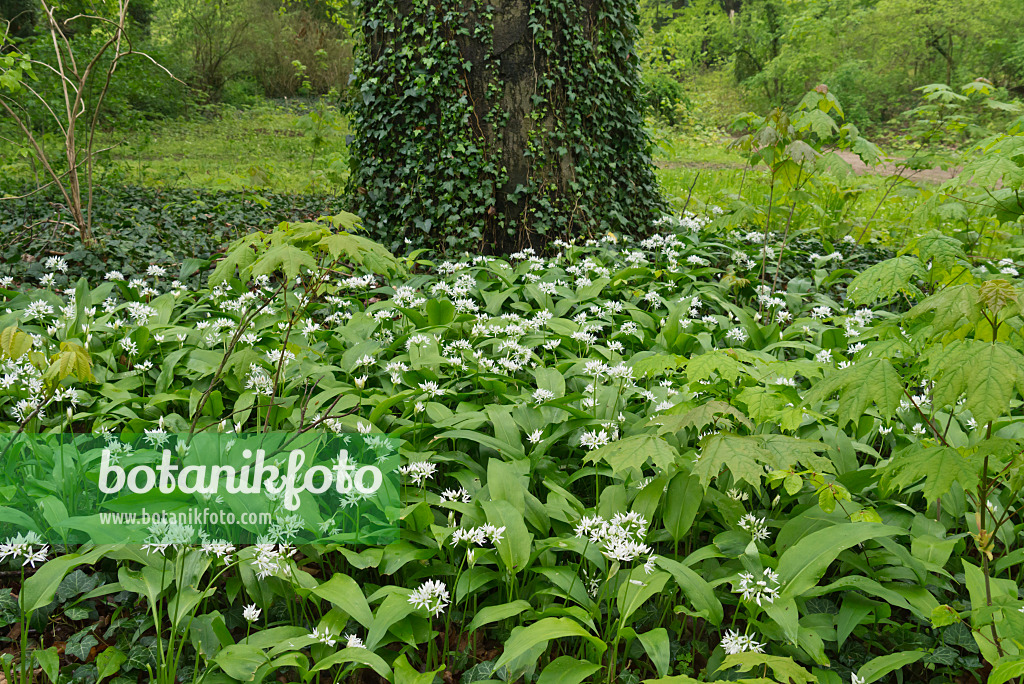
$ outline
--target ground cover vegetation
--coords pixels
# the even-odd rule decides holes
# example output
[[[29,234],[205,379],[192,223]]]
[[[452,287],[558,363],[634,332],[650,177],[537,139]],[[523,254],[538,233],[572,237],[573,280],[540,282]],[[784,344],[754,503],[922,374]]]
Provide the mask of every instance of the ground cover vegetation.
[[[97,442],[83,457],[0,445],[10,487],[0,488],[0,668],[6,682],[479,682],[684,684],[711,681],[802,683],[1019,682],[1024,678],[1024,282],[1024,138],[1018,22],[1012,2],[923,3],[642,2],[636,15],[611,13],[608,26],[636,22],[638,80],[627,75],[611,122],[631,120],[633,153],[655,159],[658,191],[629,222],[604,210],[624,201],[615,188],[576,187],[596,202],[574,215],[558,188],[523,191],[538,202],[543,248],[478,249],[503,147],[473,157],[472,106],[420,64],[428,47],[451,74],[462,73],[441,33],[373,58],[367,32],[391,30],[385,4],[242,2],[50,5],[4,0],[0,9],[11,23],[0,59],[0,96],[17,116],[2,119],[0,228],[0,422],[6,435],[77,435]],[[103,446],[129,464],[193,435],[301,433],[397,437],[402,468],[394,542],[355,545],[321,521],[281,514],[260,544],[186,543],[187,529],[155,526],[147,545],[72,544],[103,498],[83,472]],[[562,3],[550,3],[535,18],[536,40],[546,45],[545,88],[533,102],[544,119],[582,86],[560,70],[565,46],[604,45],[591,31],[544,33]],[[465,146],[451,176],[417,181],[417,170],[369,173],[367,158],[408,159],[455,144]],[[397,113],[428,95],[447,103],[444,141],[416,132]],[[570,116],[535,140],[540,178],[584,108],[568,108]],[[423,229],[445,202],[459,211],[445,230]],[[615,184],[614,153],[604,150],[596,166]],[[401,99],[377,82],[399,67]],[[420,21],[460,22],[415,3]],[[91,96],[68,108],[60,83]],[[73,52],[77,71],[45,68]],[[621,187],[642,177],[630,156]],[[91,84],[81,70],[104,47]],[[39,535],[58,531],[65,544],[44,544]]]

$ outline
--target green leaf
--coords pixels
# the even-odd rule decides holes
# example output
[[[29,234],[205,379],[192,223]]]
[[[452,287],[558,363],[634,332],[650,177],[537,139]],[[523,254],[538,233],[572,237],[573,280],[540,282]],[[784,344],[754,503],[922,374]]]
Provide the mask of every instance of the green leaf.
[[[404,593],[392,593],[385,597],[375,615],[366,640],[366,647],[373,651],[392,626],[417,610],[408,601],[408,592]]]
[[[742,673],[757,668],[767,667],[772,670],[776,681],[788,684],[816,684],[817,678],[795,662],[792,658],[768,655],[751,652],[746,652],[737,654],[727,655],[719,669],[739,668]]]
[[[690,382],[708,379],[716,373],[723,379],[735,384],[744,366],[735,358],[734,354],[726,350],[717,350],[691,357],[687,363],[686,370],[688,379]]]
[[[670,642],[667,630],[661,626],[643,633],[638,634],[637,636],[656,668],[658,675],[662,677],[666,676],[670,669],[671,663],[670,650]]]
[[[585,679],[601,669],[600,665],[576,659],[570,656],[559,656],[546,666],[535,684],[579,684]]]
[[[875,358],[859,361],[844,369],[838,369],[813,386],[805,395],[805,404],[810,405],[823,401],[838,392],[840,396],[837,414],[838,421],[841,427],[852,421],[859,421],[870,405],[874,404],[883,419],[891,418],[899,407],[901,398],[905,395],[902,379],[887,358]]]
[[[389,680],[392,676],[392,670],[379,655],[365,648],[349,647],[332,654],[319,661],[311,668],[310,672],[321,671],[338,665],[355,663],[369,667],[382,677]]]
[[[1008,413],[1009,400],[1014,396],[1014,385],[1020,385],[1024,374],[1024,356],[1007,345],[1000,343],[991,344],[976,342],[971,345],[973,352],[970,358],[971,372],[967,376],[965,406],[972,414],[978,424],[983,425]]]
[[[588,453],[584,459],[591,462],[605,461],[616,474],[633,470],[640,471],[649,458],[662,471],[668,470],[676,459],[677,451],[659,436],[650,434],[640,434],[614,441]]]
[[[892,672],[912,663],[916,662],[926,655],[923,651],[903,651],[874,658],[863,665],[859,671],[859,675],[866,684],[873,682]]]
[[[603,641],[589,632],[576,621],[566,617],[549,617],[544,618],[525,627],[518,627],[513,630],[510,638],[506,641],[503,653],[495,664],[495,670],[523,655],[535,646],[556,639],[571,637],[577,637],[582,638],[590,642],[594,648],[603,653],[606,647]]]
[[[101,680],[118,672],[122,664],[127,660],[127,656],[121,651],[115,647],[109,647],[97,655],[95,664],[97,668],[97,679]]]
[[[505,533],[502,538],[495,546],[498,556],[505,565],[507,570],[514,575],[527,569],[532,549],[533,536],[527,529],[524,519],[524,512],[516,508],[507,501],[501,500],[480,502],[489,523],[498,527],[505,527]]]
[[[30,613],[53,601],[57,588],[67,573],[82,565],[93,564],[114,547],[107,545],[96,547],[84,554],[69,554],[51,560],[42,565],[37,572],[25,580],[20,597],[21,606],[23,611]]]
[[[932,261],[935,267],[947,272],[958,262],[967,258],[961,241],[938,230],[933,230],[911,240],[911,241],[902,252],[917,255],[922,262]]]
[[[310,253],[290,244],[279,244],[262,255],[251,267],[251,275],[254,277],[262,275],[270,275],[282,270],[286,278],[293,279],[301,273],[303,267],[312,270],[316,268],[316,260]]]
[[[527,601],[521,599],[507,603],[494,606],[489,606],[482,608],[474,615],[473,619],[465,630],[471,633],[483,626],[515,616],[531,608],[531,604]]]
[[[246,644],[232,644],[219,651],[213,660],[226,674],[234,679],[242,681],[254,681],[257,669],[271,662],[263,650],[254,646]]]
[[[720,433],[710,437],[701,451],[692,472],[699,478],[702,485],[706,488],[712,479],[718,476],[723,467],[729,469],[735,480],[744,480],[756,488],[760,487],[764,471],[762,464],[771,459],[771,454],[762,447],[760,440],[753,436],[743,436],[727,433]]]
[[[348,575],[337,573],[332,576],[330,580],[312,589],[311,593],[332,603],[344,611],[363,626],[369,629],[373,621],[373,614],[363,594],[362,589],[358,583]]]
[[[616,598],[620,617],[620,624],[627,625],[629,619],[646,601],[660,592],[669,578],[669,574],[664,572],[658,572],[648,576],[643,567],[633,568],[629,575],[629,581],[620,583]]]
[[[686,471],[677,473],[668,484],[667,499],[671,504],[662,508],[662,516],[665,528],[674,541],[678,542],[688,533],[694,521],[702,503],[704,494],[704,489],[698,477]]]
[[[1004,684],[1012,680],[1017,677],[1024,675],[1024,655],[1009,655],[1003,657],[998,661],[990,672],[987,684]]]
[[[784,598],[796,598],[814,586],[824,574],[828,567],[844,550],[872,538],[906,534],[906,529],[875,523],[860,522],[835,525],[810,533],[801,539],[783,553],[779,560],[777,569],[781,583],[780,596]]]
[[[967,284],[953,285],[943,288],[933,295],[920,302],[903,315],[906,320],[913,320],[929,312],[934,312],[932,326],[938,332],[952,331],[966,323],[975,323],[984,318],[978,295],[978,286],[968,283]]]
[[[901,292],[913,296],[920,293],[914,282],[917,278],[922,278],[927,274],[919,259],[905,256],[901,256],[881,262],[870,267],[853,279],[848,287],[849,296],[858,305],[870,304],[882,300],[886,300]]]
[[[52,646],[46,649],[35,650],[32,654],[47,677],[52,684],[57,684],[59,676],[59,654],[56,646]],[[102,679],[103,675],[101,673],[98,679]],[[99,661],[99,657],[97,657],[97,664]]]
[[[74,657],[84,662],[88,660],[92,647],[99,645],[99,640],[92,633],[94,627],[90,626],[68,638],[65,647],[65,654],[69,656]]]
[[[715,625],[720,625],[724,617],[724,609],[710,584],[702,577],[689,567],[678,561],[659,556],[656,560],[656,564],[671,573],[676,583],[693,606],[698,616],[702,617]]]
[[[965,455],[959,450],[943,446],[927,446],[920,443],[916,443],[897,453],[883,473],[882,482],[886,488],[905,489],[924,479],[922,494],[927,501],[936,501],[943,495],[949,491],[954,483],[958,483],[967,491],[975,489],[980,479],[983,459],[972,453]]]
[[[687,428],[702,430],[709,425],[718,422],[718,417],[725,415],[732,416],[752,432],[755,426],[740,410],[724,402],[712,400],[688,411],[684,414],[661,414],[651,418],[649,424],[662,426],[658,432],[663,435],[669,432],[675,432]]]

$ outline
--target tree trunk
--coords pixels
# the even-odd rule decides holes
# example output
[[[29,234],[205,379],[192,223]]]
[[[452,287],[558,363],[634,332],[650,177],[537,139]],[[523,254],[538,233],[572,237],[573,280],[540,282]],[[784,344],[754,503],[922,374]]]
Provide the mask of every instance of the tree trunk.
[[[374,235],[393,248],[406,244],[490,253],[511,253],[530,246],[542,250],[551,240],[600,236],[610,231],[643,233],[662,210],[639,112],[637,59],[633,48],[636,20],[634,4],[613,0],[491,0],[490,7],[474,0],[366,0],[361,18],[367,46],[357,65],[351,185],[361,214]]]

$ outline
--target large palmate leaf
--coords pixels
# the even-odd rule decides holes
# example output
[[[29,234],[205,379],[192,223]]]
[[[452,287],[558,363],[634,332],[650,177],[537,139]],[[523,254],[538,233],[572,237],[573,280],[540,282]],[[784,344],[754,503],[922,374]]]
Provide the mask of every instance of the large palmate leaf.
[[[861,305],[888,299],[899,293],[905,293],[915,296],[921,293],[913,281],[925,276],[925,268],[918,258],[902,256],[875,264],[854,278],[848,288],[848,293],[856,304]]]
[[[935,379],[935,402],[942,406],[954,404],[962,395],[966,395],[964,404],[978,423],[984,424],[1007,413],[1015,388],[1024,385],[1024,355],[1005,344],[966,340],[962,342],[954,342],[943,348],[933,348],[927,356],[930,375]]]
[[[596,462],[602,461],[609,465],[616,474],[633,469],[638,470],[649,460],[662,471],[668,470],[675,460],[678,454],[677,450],[660,437],[652,434],[640,434],[614,441],[591,452],[586,457],[588,461]]]
[[[955,482],[969,491],[977,487],[980,480],[984,459],[984,453],[974,448],[954,448],[946,446],[929,446],[917,443],[895,455],[883,475],[883,482],[887,487],[895,489],[905,489],[923,480],[922,495],[929,501],[934,501],[949,491]]]
[[[858,362],[844,369],[839,369],[814,386],[805,396],[806,404],[811,405],[826,399],[835,393],[839,392],[839,401],[837,417],[840,426],[860,419],[870,405],[875,405],[883,419],[887,419],[894,415],[904,394],[903,382],[890,361],[884,358],[873,358]]]

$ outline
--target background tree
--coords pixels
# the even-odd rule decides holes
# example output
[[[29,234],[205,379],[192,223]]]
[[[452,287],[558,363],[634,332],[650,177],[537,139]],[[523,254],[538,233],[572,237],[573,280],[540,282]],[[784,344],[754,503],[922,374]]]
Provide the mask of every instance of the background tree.
[[[352,184],[357,193],[359,211],[375,234],[392,242],[500,252],[542,246],[556,238],[599,235],[609,231],[643,232],[661,207],[648,153],[649,144],[638,109],[638,59],[634,46],[637,18],[635,4],[600,0],[501,0],[494,3],[415,0],[365,2],[362,18],[365,48],[356,68],[358,95],[352,121],[354,131]]]

